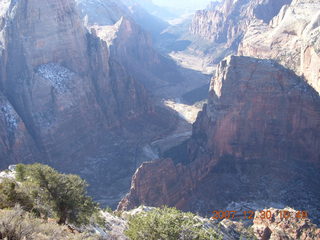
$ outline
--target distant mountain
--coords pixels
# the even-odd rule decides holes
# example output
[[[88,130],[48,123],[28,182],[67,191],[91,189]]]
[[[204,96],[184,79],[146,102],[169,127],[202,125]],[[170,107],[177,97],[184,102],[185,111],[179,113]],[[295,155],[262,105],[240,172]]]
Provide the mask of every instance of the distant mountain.
[[[182,81],[182,77],[175,62],[163,56],[156,51],[153,42],[152,36],[148,29],[152,28],[153,33],[157,35],[157,25],[159,31],[161,31],[162,21],[146,12],[143,8],[134,1],[126,1],[127,6],[118,1],[108,1],[96,0],[90,1],[86,0],[82,0],[77,2],[85,22],[87,22],[87,28],[92,30],[100,38],[107,42],[111,56],[124,66],[134,78],[141,82],[150,90],[154,91],[168,84],[176,83]]]
[[[133,18],[128,8],[121,1],[111,0],[106,1],[104,0],[75,0],[77,5],[80,10],[82,17],[86,17],[86,21],[91,25],[112,25],[116,23],[123,16],[129,18]]]
[[[178,11],[182,13],[192,13],[196,11],[197,10],[205,8],[209,3],[210,5],[210,0],[196,0],[198,1],[190,0],[177,0],[173,1],[167,0],[153,0],[154,3],[160,6],[164,6]]]
[[[135,3],[139,4],[142,7],[151,14],[161,19],[166,21],[179,17],[181,13],[172,8],[161,6],[154,3],[154,1],[150,0],[122,0],[123,2],[129,6]]]
[[[295,0],[289,5],[284,6],[279,13],[269,24],[258,22],[251,24],[245,34],[238,51],[240,55],[253,56],[261,58],[268,58],[276,60],[287,67],[295,71],[299,75],[303,75],[310,85],[320,93],[320,5],[318,1],[306,0]]]
[[[164,87],[169,84],[177,84],[183,81],[183,78],[179,71],[178,67],[174,61],[159,54],[154,48],[151,36],[132,20],[122,17],[117,23],[111,26],[93,26],[92,29],[98,37],[106,41],[110,51],[110,55],[129,71],[132,76],[143,84],[148,89],[155,93],[159,89]]]
[[[217,64],[225,57],[231,54],[235,54],[242,39],[249,26],[256,21],[262,21],[266,23],[270,22],[272,18],[278,14],[282,6],[291,2],[292,0],[224,0],[220,2],[215,1],[205,9],[197,11],[194,16],[191,24],[189,30],[195,39],[192,48],[203,53],[206,57],[210,58],[212,64]]]
[[[82,15],[90,25],[112,25],[119,21],[121,17],[125,17],[134,21],[138,24],[146,31],[150,33],[154,36],[157,36],[161,31],[165,29],[168,25],[165,21],[151,14],[146,10],[135,0],[123,1],[110,0],[106,1],[102,0],[76,0],[78,6],[80,10]]]
[[[277,15],[283,5],[290,3],[293,0],[243,0],[239,1],[231,0],[225,0],[219,4],[215,4],[213,8],[197,11],[194,17],[190,30],[194,34],[209,40],[215,43],[226,43],[226,46],[230,48],[237,49],[238,45],[251,22],[256,19],[260,19],[264,22],[269,23],[272,18]]]

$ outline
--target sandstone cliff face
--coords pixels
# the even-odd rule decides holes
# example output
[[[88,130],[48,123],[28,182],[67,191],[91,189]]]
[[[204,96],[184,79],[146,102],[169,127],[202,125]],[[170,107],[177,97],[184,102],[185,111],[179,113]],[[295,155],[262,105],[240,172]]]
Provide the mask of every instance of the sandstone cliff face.
[[[27,1],[10,1],[2,0],[0,32],[2,53],[0,60],[0,88],[22,121],[21,128],[26,127],[28,134],[32,139],[31,143],[35,141],[37,148],[41,150],[41,158],[50,161],[55,162],[62,157],[65,158],[84,148],[98,136],[112,127],[118,126],[127,119],[136,117],[153,110],[146,99],[146,94],[142,87],[134,81],[122,66],[110,58],[107,45],[104,41],[87,32],[76,10],[74,1],[70,0],[66,1],[33,0]],[[40,156],[34,156],[36,160]],[[25,158],[29,158],[27,153]]]
[[[85,18],[86,23],[90,25],[112,25],[116,23],[122,16],[126,16],[127,18],[131,18],[132,16],[128,8],[120,1],[111,0],[107,1],[101,0],[75,0],[82,17]]]
[[[16,163],[22,160],[28,162],[32,162],[36,160],[32,157],[39,154],[38,150],[32,138],[28,132],[23,122],[10,103],[0,91],[0,153],[1,165],[7,165]]]
[[[239,55],[253,56],[261,58],[270,58],[279,61],[280,63],[293,70],[299,75],[303,75],[311,86],[320,93],[320,7],[319,2],[312,0],[294,0],[291,4],[282,8],[280,12],[268,25],[258,22],[250,26],[239,48]]]
[[[216,209],[221,210],[232,202],[256,201],[265,201],[266,206],[272,202],[291,206],[304,210],[320,210],[319,193],[316,189],[320,182],[319,170],[320,138],[319,132],[320,122],[320,99],[318,94],[301,79],[292,72],[272,61],[243,57],[231,56],[220,63],[217,73],[217,77],[212,79],[208,104],[199,115],[194,125],[192,138],[187,144],[186,157],[182,159],[169,159],[156,162],[143,164],[133,177],[131,191],[119,205],[119,209],[125,209],[142,204],[159,206],[165,204],[187,210],[198,211],[206,215]]]
[[[162,32],[168,25],[166,22],[152,15],[141,6],[137,1],[133,0],[126,0],[122,1],[116,0],[110,0],[106,1],[102,0],[76,0],[77,6],[80,11],[82,16],[89,25],[112,25],[119,21],[122,16],[129,20],[137,23],[141,28],[155,36]]]
[[[93,26],[92,28],[99,38],[106,41],[109,47],[111,56],[122,64],[130,73],[133,76],[149,89],[156,90],[164,86],[182,81],[182,77],[178,71],[176,64],[173,61],[166,58],[157,53],[153,47],[151,36],[135,23],[124,17],[122,17],[117,23],[111,26]]]
[[[236,49],[243,36],[244,33],[253,20],[257,20],[268,23],[280,10],[283,5],[288,4],[293,0],[225,0],[213,9],[211,8],[199,11],[194,16],[190,29],[192,33],[216,43],[225,43],[228,48]]]

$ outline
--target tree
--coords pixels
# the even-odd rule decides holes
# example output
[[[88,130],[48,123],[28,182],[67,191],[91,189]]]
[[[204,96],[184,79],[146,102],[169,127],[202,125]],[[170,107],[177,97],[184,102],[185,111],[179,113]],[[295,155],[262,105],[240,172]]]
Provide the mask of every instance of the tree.
[[[16,169],[16,179],[21,182],[20,187],[28,189],[27,193],[33,201],[33,210],[41,214],[47,215],[54,214],[58,219],[58,224],[73,223],[79,225],[88,223],[92,215],[98,211],[98,205],[93,201],[91,197],[87,196],[87,183],[78,176],[69,174],[60,174],[52,168],[48,166],[40,164],[26,165],[19,164]]]
[[[20,181],[25,181],[26,179],[27,172],[26,174],[27,169],[26,165],[20,164],[18,164],[15,169],[16,173],[16,180],[22,182]]]
[[[1,209],[14,207],[15,205],[14,198],[15,200],[16,193],[15,189],[16,187],[16,183],[13,181],[8,179],[4,179],[0,184],[0,207]]]
[[[221,239],[218,235],[214,230],[210,228],[206,228],[203,223],[201,223],[194,214],[190,213],[184,213],[174,208],[165,207],[160,209],[158,208],[152,210],[148,212],[143,212],[133,216],[129,219],[128,228],[125,233],[130,239],[135,240],[174,240],[178,239],[185,240],[206,240]]]
[[[25,207],[24,208],[30,212],[33,208],[33,201],[30,197],[25,191],[26,188],[21,188],[17,183],[17,182],[11,179],[3,179],[0,184],[0,209],[11,208],[18,204]]]

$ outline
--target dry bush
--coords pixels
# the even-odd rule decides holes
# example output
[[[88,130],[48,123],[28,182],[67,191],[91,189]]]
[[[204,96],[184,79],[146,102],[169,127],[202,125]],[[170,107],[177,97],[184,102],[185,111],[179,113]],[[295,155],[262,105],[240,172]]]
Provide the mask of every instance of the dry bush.
[[[37,223],[36,221],[30,221],[29,217],[26,214],[20,207],[16,207],[12,210],[2,210],[0,213],[0,238],[2,239],[15,240],[30,239],[31,236],[35,230]]]
[[[13,240],[100,240],[99,236],[92,235],[88,233],[71,233],[69,229],[65,226],[61,226],[53,222],[46,222],[41,219],[35,218],[29,213],[25,212],[21,207],[17,206],[11,210],[0,210],[0,239]]]

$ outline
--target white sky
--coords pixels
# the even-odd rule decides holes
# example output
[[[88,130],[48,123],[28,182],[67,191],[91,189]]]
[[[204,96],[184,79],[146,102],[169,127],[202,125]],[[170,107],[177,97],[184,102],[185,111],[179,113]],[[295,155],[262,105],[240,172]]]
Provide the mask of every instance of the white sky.
[[[153,0],[154,3],[160,6],[162,6],[179,9],[194,10],[203,9],[212,1],[210,0]]]

